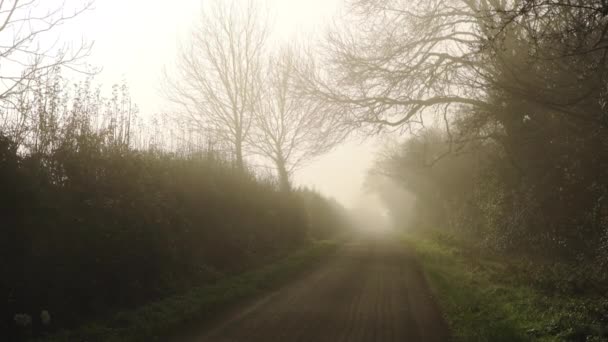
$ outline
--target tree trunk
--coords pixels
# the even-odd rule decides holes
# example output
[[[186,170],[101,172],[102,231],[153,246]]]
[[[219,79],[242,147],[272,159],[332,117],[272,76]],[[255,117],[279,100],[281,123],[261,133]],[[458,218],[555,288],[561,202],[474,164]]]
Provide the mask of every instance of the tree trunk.
[[[291,190],[290,182],[289,178],[289,174],[287,170],[285,165],[285,161],[279,158],[276,162],[279,179],[279,183],[281,191],[286,192],[290,192]]]
[[[242,149],[242,141],[238,139],[235,143],[235,162],[236,168],[242,172],[244,172],[244,165]]]

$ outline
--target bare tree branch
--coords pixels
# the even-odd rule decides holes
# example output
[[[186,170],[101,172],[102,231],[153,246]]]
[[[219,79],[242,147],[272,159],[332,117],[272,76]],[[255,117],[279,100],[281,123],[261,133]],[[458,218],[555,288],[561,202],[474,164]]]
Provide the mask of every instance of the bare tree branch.
[[[249,142],[253,152],[271,160],[276,165],[281,187],[287,192],[290,188],[290,176],[299,167],[307,161],[331,149],[346,136],[346,132],[336,129],[336,117],[330,112],[331,108],[302,96],[297,93],[298,86],[294,77],[295,66],[298,62],[296,48],[290,47],[281,51],[277,56],[270,59],[265,73],[266,77],[259,85],[264,91],[260,94],[260,100],[256,112],[253,131]]]
[[[90,74],[96,72],[85,69],[80,62],[91,53],[92,44],[84,41],[72,46],[68,44],[61,46],[57,38],[52,44],[48,44],[49,34],[62,25],[91,9],[94,1],[89,1],[68,14],[63,4],[50,8],[38,0],[2,0],[0,4],[0,101],[2,109],[0,116],[4,118],[0,129],[5,132],[9,131],[18,132],[25,119],[21,115],[16,119],[11,113],[22,110],[17,106],[28,93],[34,91],[35,81],[48,77],[60,68],[69,69],[82,73]]]
[[[232,145],[237,167],[243,170],[243,146],[250,131],[255,103],[259,97],[256,81],[260,76],[263,56],[268,33],[268,26],[262,10],[251,0],[244,6],[236,1],[218,1],[213,2],[204,8],[200,23],[192,34],[191,39],[178,55],[177,70],[176,76],[165,73],[165,89],[167,98],[182,109],[181,116],[189,121],[200,134],[206,134],[223,143]]]

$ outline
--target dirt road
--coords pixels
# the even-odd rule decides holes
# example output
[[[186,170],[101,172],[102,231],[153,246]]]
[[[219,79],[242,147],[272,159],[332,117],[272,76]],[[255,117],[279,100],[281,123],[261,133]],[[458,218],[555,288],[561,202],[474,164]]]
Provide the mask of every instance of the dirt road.
[[[400,244],[388,236],[363,239],[348,244],[326,263],[315,270],[272,294],[241,309],[206,333],[191,340],[198,342],[225,342],[229,341],[258,342],[284,341],[289,342],[303,341],[310,342],[339,342],[444,341],[448,340],[447,328],[432,298],[423,276],[415,262]]]

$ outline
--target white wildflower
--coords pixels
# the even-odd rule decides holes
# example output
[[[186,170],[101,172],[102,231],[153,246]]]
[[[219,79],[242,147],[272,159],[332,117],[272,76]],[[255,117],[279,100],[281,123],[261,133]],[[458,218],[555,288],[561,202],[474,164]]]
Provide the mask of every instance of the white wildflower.
[[[42,310],[40,316],[41,321],[43,325],[49,325],[51,321],[51,317],[49,312],[46,310]]]
[[[524,114],[523,121],[525,123],[526,123],[530,121],[531,119],[531,118],[527,113],[525,116]]]
[[[26,327],[32,324],[32,319],[30,315],[26,314],[15,314],[14,316],[14,320],[17,325],[22,327]]]

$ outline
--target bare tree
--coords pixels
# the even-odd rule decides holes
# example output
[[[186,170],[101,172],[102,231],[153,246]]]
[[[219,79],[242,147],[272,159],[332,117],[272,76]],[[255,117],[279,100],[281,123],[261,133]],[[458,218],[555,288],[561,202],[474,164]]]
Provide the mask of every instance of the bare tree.
[[[557,48],[561,49],[564,54],[586,54],[608,49],[608,1],[604,0],[519,0],[503,4],[503,8],[498,9],[496,13],[508,18],[503,23],[501,30],[507,29],[511,26],[527,22],[541,23],[545,27],[552,28],[537,31],[529,30],[531,40],[552,40]],[[566,40],[568,34],[576,34],[576,40]]]
[[[389,127],[409,130],[424,123],[424,113],[431,111],[443,111],[447,106],[455,109],[465,106],[474,106],[487,111],[490,107],[478,82],[485,82],[484,78],[478,76],[478,69],[482,64],[480,51],[483,40],[473,27],[478,19],[477,11],[468,5],[466,0],[414,0],[360,0],[351,2],[351,14],[343,24],[329,32],[317,60],[303,66],[299,73],[308,95],[313,96],[324,102],[339,104],[344,108],[340,113],[342,121],[354,127],[371,127],[373,132]]]
[[[203,10],[199,26],[193,31],[190,43],[181,49],[178,58],[176,75],[167,75],[165,88],[168,98],[183,109],[180,116],[196,130],[215,139],[220,143],[232,146],[237,168],[244,169],[243,147],[252,125],[254,103],[258,98],[259,87],[256,83],[260,76],[263,55],[268,33],[267,23],[260,8],[251,0],[244,6],[238,1],[215,0]]]
[[[589,61],[559,59],[549,40],[532,40],[541,30],[569,32],[566,23],[571,15],[543,17],[542,23],[532,16],[514,16],[513,12],[525,1],[486,0],[353,0],[351,6],[353,15],[345,25],[329,32],[321,60],[304,67],[301,74],[310,95],[316,96],[323,101],[342,104],[344,108],[344,121],[357,125],[368,125],[409,129],[424,122],[424,113],[447,114],[450,118],[459,113],[475,112],[478,119],[493,117],[505,122],[516,118],[505,115],[525,115],[508,113],[500,105],[506,96],[515,97],[564,115],[592,119],[589,111],[581,110],[580,102],[601,86],[602,80],[590,65],[605,65],[601,55],[588,56]],[[575,31],[569,38],[575,42],[577,35]],[[578,81],[582,78],[586,80],[585,85]]]
[[[296,54],[293,48],[285,48],[277,56],[270,59],[264,79],[261,84],[264,91],[256,108],[255,123],[249,142],[254,153],[270,159],[276,166],[282,191],[290,191],[290,178],[293,172],[307,161],[327,151],[345,137],[345,133],[337,129],[335,125],[335,116],[330,115],[331,108],[305,97],[298,93],[298,88],[295,77]]]
[[[0,1],[0,114],[1,128],[5,134],[13,135],[20,130],[21,124],[27,119],[27,113],[21,110],[20,105],[36,86],[42,78],[49,77],[60,68],[67,68],[80,72],[86,72],[78,62],[89,54],[92,44],[83,41],[76,45],[70,44],[60,45],[59,40],[51,35],[55,29],[93,7],[93,1],[87,2],[75,9],[68,11],[64,8],[66,2],[51,8],[47,3],[37,0],[9,0],[11,1]]]

